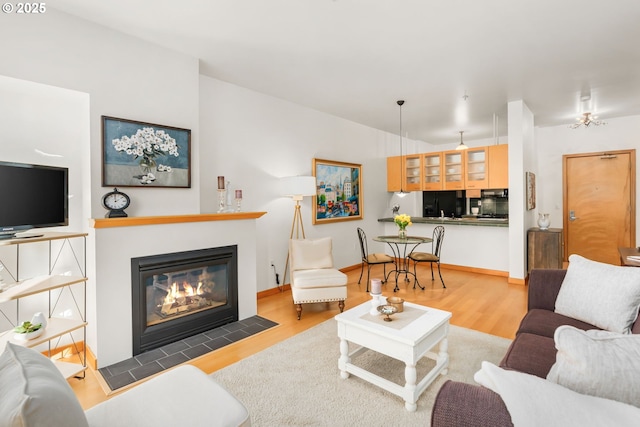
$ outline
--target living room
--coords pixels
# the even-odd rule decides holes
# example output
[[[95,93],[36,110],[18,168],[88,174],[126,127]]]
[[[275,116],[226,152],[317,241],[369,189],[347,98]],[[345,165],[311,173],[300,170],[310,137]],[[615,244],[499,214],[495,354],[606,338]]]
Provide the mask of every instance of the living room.
[[[271,260],[282,278],[293,207],[291,199],[282,197],[276,189],[279,177],[310,174],[313,157],[362,164],[364,185],[364,217],[357,225],[374,234],[384,229],[377,219],[390,215],[390,207],[399,200],[386,191],[385,157],[398,154],[398,133],[383,131],[201,74],[199,59],[50,8],[43,16],[4,15],[0,32],[5,43],[0,71],[2,160],[70,167],[70,230],[89,232],[88,254],[90,282],[100,270],[100,282],[93,284],[103,290],[113,277],[101,272],[110,253],[98,245],[88,219],[105,217],[100,198],[112,188],[102,186],[102,115],[191,129],[191,187],[183,189],[135,188],[126,189],[132,200],[127,212],[132,217],[213,213],[217,210],[217,175],[229,178],[232,189],[243,190],[242,210],[268,212],[251,226],[239,221],[232,226],[242,233],[249,227],[256,250],[250,263],[257,293],[276,288]],[[551,226],[562,226],[562,154],[634,148],[640,117],[637,113],[606,118],[607,126],[574,130],[566,126],[575,118],[569,117],[565,125],[534,127],[534,115],[523,100],[515,99],[503,107],[518,111],[530,129],[526,136],[502,133],[500,141],[519,148],[520,158],[509,166],[514,176],[512,198],[523,200],[525,170],[537,173],[538,203],[537,211],[525,211],[521,203],[510,224],[510,277],[525,280],[525,231],[536,224],[537,212],[551,213]],[[334,256],[339,269],[357,265],[360,261],[354,222],[346,221],[314,226],[310,225],[311,200],[304,199],[302,207],[308,237],[331,236],[334,240]],[[455,128],[448,143],[434,145],[410,137],[404,139],[406,153],[454,149],[458,142]],[[399,202],[403,212],[419,216],[421,200],[413,194]],[[109,331],[109,325],[95,325],[89,309],[88,346],[98,342],[100,330]],[[396,94],[392,93],[388,101],[388,115],[397,123]],[[470,147],[493,144],[490,138],[477,139],[470,135],[464,140]],[[165,238],[149,233],[149,242]],[[404,111],[411,109],[411,97],[405,96],[407,103]],[[98,364],[103,363],[97,348]]]

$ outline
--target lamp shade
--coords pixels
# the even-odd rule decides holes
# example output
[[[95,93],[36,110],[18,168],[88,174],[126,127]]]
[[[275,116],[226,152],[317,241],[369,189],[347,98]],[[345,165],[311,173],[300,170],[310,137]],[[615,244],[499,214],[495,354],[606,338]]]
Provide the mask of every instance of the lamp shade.
[[[312,176],[292,176],[290,177],[285,177],[280,179],[282,195],[290,197],[298,197],[316,195],[316,179]]]

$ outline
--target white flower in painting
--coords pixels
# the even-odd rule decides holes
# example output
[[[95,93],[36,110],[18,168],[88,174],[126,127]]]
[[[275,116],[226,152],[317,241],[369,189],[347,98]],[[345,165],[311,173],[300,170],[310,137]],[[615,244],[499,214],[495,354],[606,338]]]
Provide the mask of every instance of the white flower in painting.
[[[141,158],[140,163],[149,164],[154,163],[156,157],[170,155],[179,157],[178,147],[176,141],[167,133],[162,130],[155,130],[151,127],[146,127],[138,129],[136,133],[130,137],[126,135],[112,140],[112,144],[116,151],[120,152],[124,152],[128,155],[133,155],[135,159]],[[155,180],[154,175],[150,180]]]

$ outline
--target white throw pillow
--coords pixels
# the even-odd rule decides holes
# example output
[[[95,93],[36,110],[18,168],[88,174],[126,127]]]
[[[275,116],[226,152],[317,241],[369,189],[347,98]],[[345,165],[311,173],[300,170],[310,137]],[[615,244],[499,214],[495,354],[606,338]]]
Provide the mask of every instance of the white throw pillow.
[[[618,266],[592,261],[574,254],[569,257],[569,265],[555,304],[555,312],[573,318],[586,322],[606,330],[622,333],[630,333],[631,326],[637,318],[640,307],[640,268]]]
[[[315,239],[304,239],[300,240],[294,239],[291,240],[291,248],[292,266],[296,270],[312,269],[333,268],[332,245],[332,238],[330,237]]]
[[[84,413],[71,387],[54,365],[52,361],[36,351],[8,342],[0,358],[0,426],[27,426],[34,427],[43,426],[88,427],[88,423]]]
[[[632,334],[622,334],[606,331],[595,330],[585,331],[566,325],[557,328],[554,335],[555,345],[557,349],[556,361],[548,374],[547,379],[580,393],[611,399],[640,407],[640,335]]]

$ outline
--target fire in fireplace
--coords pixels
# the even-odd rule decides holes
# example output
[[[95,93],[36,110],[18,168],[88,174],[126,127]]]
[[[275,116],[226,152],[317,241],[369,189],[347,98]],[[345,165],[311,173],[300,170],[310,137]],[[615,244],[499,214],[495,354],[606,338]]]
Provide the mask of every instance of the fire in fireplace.
[[[230,246],[151,256],[132,259],[133,353],[135,355],[223,325],[238,320],[237,287],[237,246]]]

